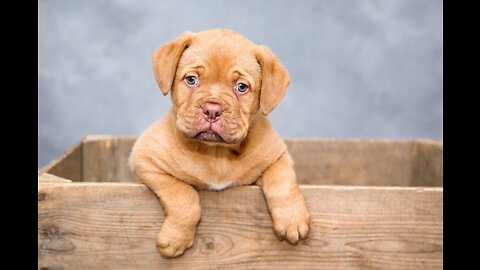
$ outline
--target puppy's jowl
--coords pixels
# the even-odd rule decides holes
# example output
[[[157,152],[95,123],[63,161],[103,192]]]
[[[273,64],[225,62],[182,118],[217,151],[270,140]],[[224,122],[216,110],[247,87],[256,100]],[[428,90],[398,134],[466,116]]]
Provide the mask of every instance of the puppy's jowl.
[[[197,225],[201,217],[201,209],[196,189],[219,190],[234,186],[256,184],[262,188],[272,219],[275,235],[293,244],[306,237],[309,231],[310,216],[303,197],[298,187],[291,157],[284,143],[275,131],[266,116],[274,109],[283,97],[289,84],[289,74],[283,65],[267,47],[254,44],[237,33],[222,28],[196,33],[187,32],[157,49],[153,55],[153,66],[155,77],[163,94],[171,94],[173,105],[166,115],[155,123],[142,134],[134,145],[130,158],[130,164],[136,176],[158,196],[166,216],[156,240],[159,251],[164,257],[177,257],[193,245]]]

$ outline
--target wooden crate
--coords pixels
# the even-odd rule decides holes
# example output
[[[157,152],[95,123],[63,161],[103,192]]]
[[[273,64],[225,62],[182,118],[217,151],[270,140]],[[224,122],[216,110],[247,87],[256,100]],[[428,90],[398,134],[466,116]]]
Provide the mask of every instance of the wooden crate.
[[[159,201],[147,187],[138,183],[127,167],[127,158],[136,137],[89,136],[38,172],[38,257],[40,269],[348,269],[443,269],[443,143],[439,141],[346,140],[292,139],[286,141],[295,163],[298,180],[311,213],[311,231],[308,239],[294,246],[278,240],[274,235],[269,214],[260,188],[256,186],[236,187],[219,192],[199,191],[203,214],[193,246],[177,259],[163,259],[155,248],[154,239],[160,228],[164,217]]]

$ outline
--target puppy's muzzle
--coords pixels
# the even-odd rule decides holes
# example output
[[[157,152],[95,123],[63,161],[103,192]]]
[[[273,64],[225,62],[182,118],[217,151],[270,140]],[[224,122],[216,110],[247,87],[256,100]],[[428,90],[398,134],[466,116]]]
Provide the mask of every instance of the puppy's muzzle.
[[[217,103],[211,102],[205,102],[201,107],[201,112],[198,112],[203,115],[203,119],[200,122],[198,128],[197,127],[198,132],[195,136],[195,138],[203,141],[218,142],[224,142],[224,140],[220,134],[222,131],[222,125],[220,120],[224,110],[223,106]]]
[[[202,107],[204,117],[207,121],[212,123],[218,121],[223,112],[223,109],[221,105],[216,103],[206,102]]]

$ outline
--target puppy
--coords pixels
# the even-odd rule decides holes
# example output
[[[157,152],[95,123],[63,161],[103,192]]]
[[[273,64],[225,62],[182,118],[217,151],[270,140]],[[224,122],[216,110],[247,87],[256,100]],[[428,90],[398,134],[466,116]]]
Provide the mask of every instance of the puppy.
[[[173,105],[166,115],[151,126],[136,141],[130,156],[130,165],[135,175],[157,195],[166,215],[164,222],[156,239],[156,244],[162,256],[169,258],[178,256],[193,245],[197,225],[201,217],[201,209],[196,189],[219,190],[234,186],[256,184],[262,188],[272,220],[275,234],[293,244],[306,237],[309,231],[310,214],[297,184],[292,159],[283,142],[266,117],[277,105],[283,97],[289,84],[289,74],[277,58],[267,47],[254,44],[239,34],[225,29],[215,29],[196,33],[187,32],[157,49],[153,55],[153,69],[159,87],[164,95],[171,93]]]

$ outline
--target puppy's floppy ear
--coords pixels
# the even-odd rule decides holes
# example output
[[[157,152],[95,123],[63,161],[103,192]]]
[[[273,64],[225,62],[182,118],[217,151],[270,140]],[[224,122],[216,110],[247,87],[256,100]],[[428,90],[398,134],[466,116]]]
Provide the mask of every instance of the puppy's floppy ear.
[[[159,87],[164,95],[167,95],[171,89],[175,75],[178,62],[185,49],[190,45],[193,37],[193,33],[189,32],[185,32],[176,39],[165,44],[158,48],[153,54],[153,68],[155,77],[157,81]]]
[[[271,51],[268,47],[259,45],[257,49],[255,56],[261,67],[262,77],[261,83],[260,104],[260,108],[264,115],[266,115],[272,111],[278,104],[285,94],[290,82],[290,78],[288,72],[275,55]]]

